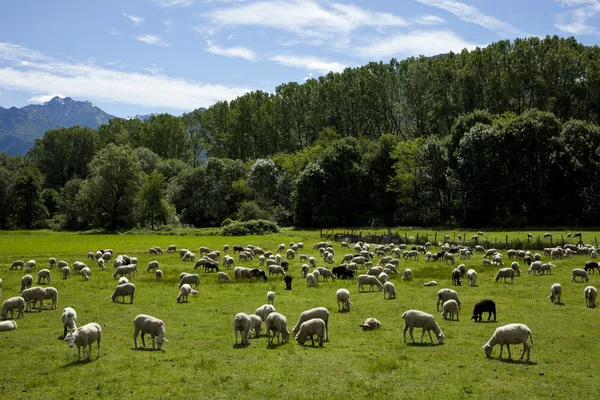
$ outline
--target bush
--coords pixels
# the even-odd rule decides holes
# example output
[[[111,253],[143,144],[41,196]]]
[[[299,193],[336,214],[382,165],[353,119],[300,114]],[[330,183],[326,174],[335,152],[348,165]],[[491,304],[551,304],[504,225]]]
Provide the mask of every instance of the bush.
[[[275,223],[271,221],[265,220],[248,220],[250,221],[238,222],[240,221],[233,222],[223,228],[222,233],[223,236],[234,236],[257,235],[263,235],[269,233],[275,233],[279,232],[279,226]]]
[[[227,218],[223,220],[221,224],[221,227],[224,227],[229,225],[234,222],[236,222],[230,218]]]

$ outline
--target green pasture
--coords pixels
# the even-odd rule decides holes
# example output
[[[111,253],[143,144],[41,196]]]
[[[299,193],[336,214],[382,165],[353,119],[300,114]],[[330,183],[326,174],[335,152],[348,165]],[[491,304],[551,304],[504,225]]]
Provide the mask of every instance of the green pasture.
[[[264,282],[217,284],[216,273],[197,272],[201,277],[200,293],[184,304],[176,304],[178,275],[184,271],[192,272],[193,264],[179,261],[178,253],[151,257],[147,250],[154,245],[165,249],[172,244],[197,252],[200,245],[221,251],[224,244],[253,244],[272,251],[281,243],[304,241],[304,253],[317,258],[319,266],[325,266],[311,246],[320,239],[318,231],[285,230],[277,235],[254,237],[135,235],[92,235],[39,232],[0,233],[0,274],[3,300],[19,294],[20,279],[26,271],[10,271],[9,266],[15,260],[35,259],[39,265],[32,274],[47,266],[48,258],[87,262],[93,272],[88,282],[75,275],[66,281],[53,269],[51,285],[59,290],[58,309],[26,313],[15,331],[0,333],[0,399],[130,398],[135,399],[190,398],[276,399],[445,398],[600,398],[597,369],[600,358],[600,347],[597,343],[600,324],[599,310],[586,308],[582,290],[588,285],[600,287],[600,275],[591,275],[590,283],[571,283],[571,269],[584,266],[587,255],[557,261],[552,275],[530,276],[521,264],[522,275],[512,285],[494,282],[496,267],[481,267],[481,254],[463,262],[478,272],[479,286],[452,287],[450,278],[451,264],[400,260],[400,270],[411,268],[416,279],[408,283],[392,275],[399,297],[384,301],[382,292],[358,293],[356,280],[320,282],[317,288],[308,288],[300,275],[300,259],[291,260],[293,291],[285,291],[281,276]],[[290,331],[302,311],[322,305],[330,310],[330,339],[322,348],[298,345],[295,341],[268,349],[266,336],[251,339],[249,347],[234,346],[233,319],[237,312],[251,313],[266,302],[266,292],[276,290],[275,309],[287,317]],[[115,286],[112,261],[101,272],[94,261],[86,261],[87,252],[107,248],[139,259],[140,274],[131,280],[137,286],[134,304],[115,304],[109,298]],[[57,339],[62,333],[61,312],[69,305],[78,311],[78,326],[97,321],[103,328],[101,357],[97,360],[95,343],[90,362],[77,362],[77,351]],[[530,326],[534,341],[530,362],[519,361],[522,346],[513,346],[513,360],[498,359],[499,346],[488,360],[481,349],[497,327],[514,321]],[[446,337],[445,345],[430,345],[426,334],[426,345],[403,344],[401,314],[411,308],[434,314]],[[133,349],[133,318],[142,312],[164,320],[168,341],[163,352]],[[459,321],[444,321],[436,311],[436,292],[443,287],[457,290],[463,302]],[[475,323],[470,320],[473,304],[486,297],[495,300],[498,310],[498,323]],[[343,287],[351,291],[351,312],[339,314],[334,292]],[[383,323],[380,330],[364,333],[358,326],[366,317],[375,317]],[[156,258],[165,274],[162,283],[155,282],[154,274],[145,272],[146,265]],[[552,283],[563,285],[562,305],[554,305],[547,299]],[[525,239],[528,232],[484,232],[488,238],[508,235]],[[432,234],[436,231],[397,228],[411,236]],[[584,232],[583,241],[591,244],[599,232]],[[337,262],[347,252],[334,242]],[[439,287],[423,287],[423,283],[435,279]],[[259,261],[240,263],[234,265],[257,266]],[[438,238],[460,232],[438,232]],[[553,231],[555,239],[567,233]],[[421,338],[420,329],[415,329],[415,339]]]

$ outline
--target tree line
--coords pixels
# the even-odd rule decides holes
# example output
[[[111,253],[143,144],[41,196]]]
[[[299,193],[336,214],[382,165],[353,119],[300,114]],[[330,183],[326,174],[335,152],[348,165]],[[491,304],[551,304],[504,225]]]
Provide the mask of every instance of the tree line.
[[[600,54],[598,46],[583,46],[571,38],[554,37],[501,41],[480,49],[430,58],[422,57],[366,65],[298,83],[281,84],[273,93],[257,91],[176,117],[166,114],[154,115],[146,122],[116,118],[96,130],[78,127],[49,130],[24,157],[0,155],[0,228],[105,229],[128,229],[133,227],[218,226],[231,220],[268,219],[283,225],[311,227],[350,226],[433,225],[489,226],[600,225],[600,175]]]

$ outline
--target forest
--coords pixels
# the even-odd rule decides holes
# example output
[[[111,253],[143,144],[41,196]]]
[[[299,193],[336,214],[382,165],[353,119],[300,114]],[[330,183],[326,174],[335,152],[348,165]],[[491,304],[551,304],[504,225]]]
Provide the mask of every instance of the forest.
[[[176,227],[219,227],[232,221],[269,220],[283,226],[312,227],[393,226],[405,225],[463,227],[600,226],[600,47],[580,44],[573,38],[547,37],[498,42],[472,51],[368,64],[297,83],[283,83],[271,93],[257,91],[176,117],[168,114],[153,115],[148,121],[114,118],[97,130],[77,126],[47,131],[24,157],[0,154],[0,229],[106,230],[165,229]]]

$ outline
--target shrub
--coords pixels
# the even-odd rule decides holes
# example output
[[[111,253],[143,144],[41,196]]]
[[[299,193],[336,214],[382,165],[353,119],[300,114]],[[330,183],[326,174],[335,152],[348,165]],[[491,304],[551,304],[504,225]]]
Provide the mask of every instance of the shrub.
[[[234,236],[257,235],[261,235],[269,233],[275,233],[279,232],[279,226],[275,223],[271,221],[265,220],[248,220],[250,221],[238,222],[240,221],[233,222],[223,228],[222,233],[223,236]]]

